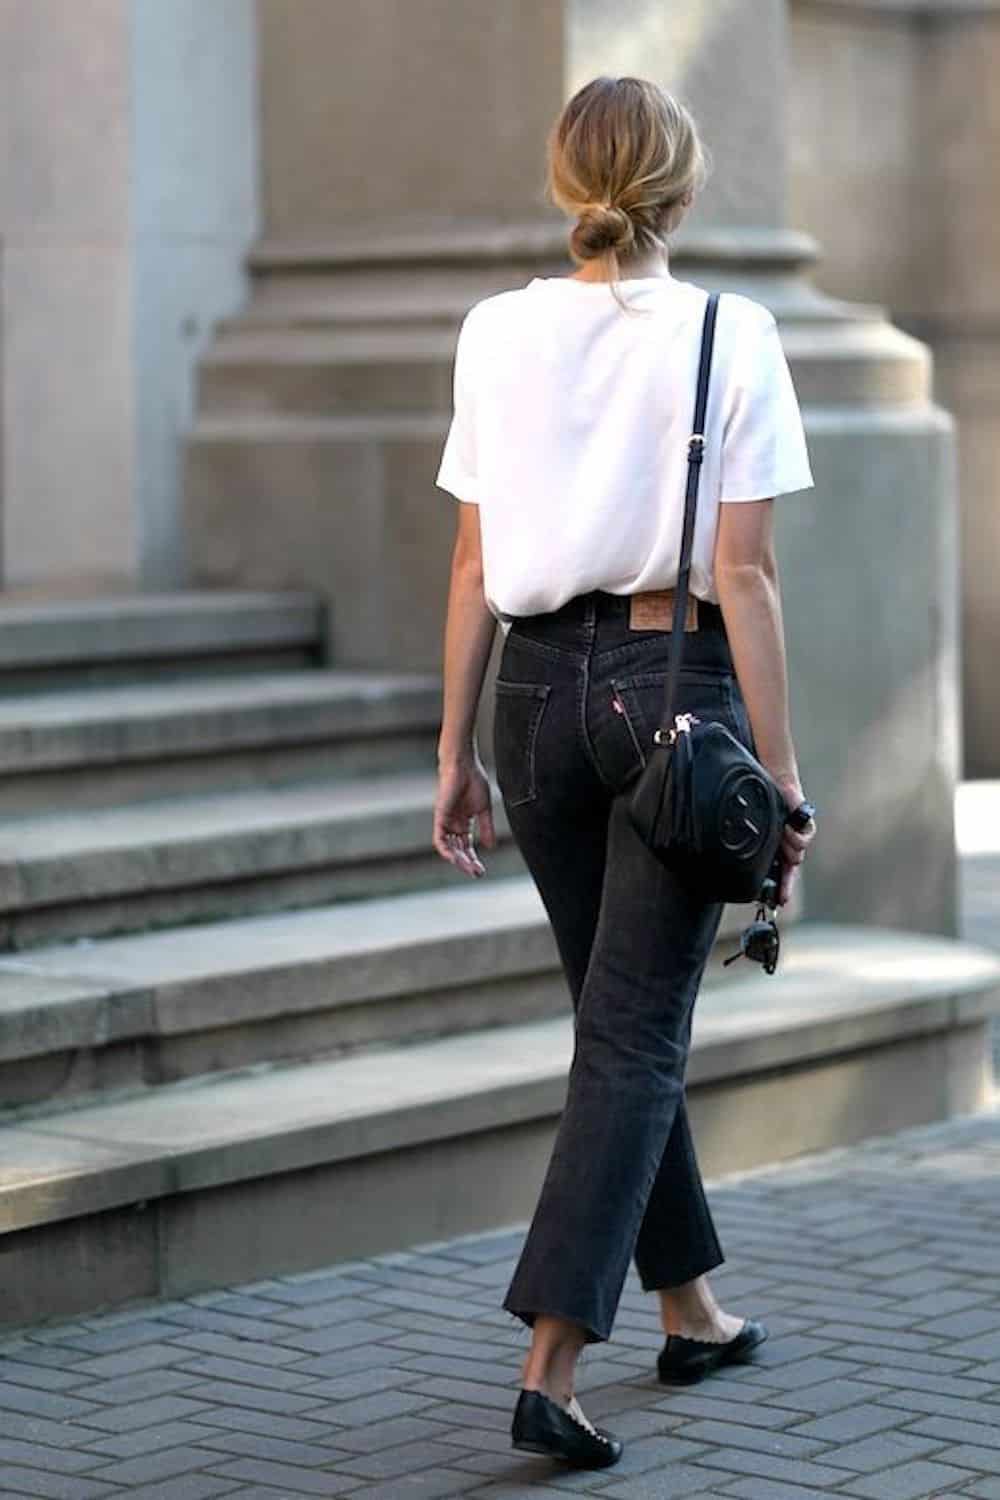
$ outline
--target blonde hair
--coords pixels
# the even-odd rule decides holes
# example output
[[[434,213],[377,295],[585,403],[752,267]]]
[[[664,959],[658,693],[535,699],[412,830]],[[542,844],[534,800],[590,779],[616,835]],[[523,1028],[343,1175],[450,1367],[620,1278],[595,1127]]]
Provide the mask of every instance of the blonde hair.
[[[581,87],[566,103],[549,132],[546,155],[546,194],[557,207],[577,221],[570,234],[569,249],[574,261],[604,260],[614,295],[623,310],[627,310],[619,292],[620,260],[665,246],[666,239],[683,217],[682,198],[704,186],[712,161],[688,109],[657,83],[631,76],[615,77],[600,75]]]

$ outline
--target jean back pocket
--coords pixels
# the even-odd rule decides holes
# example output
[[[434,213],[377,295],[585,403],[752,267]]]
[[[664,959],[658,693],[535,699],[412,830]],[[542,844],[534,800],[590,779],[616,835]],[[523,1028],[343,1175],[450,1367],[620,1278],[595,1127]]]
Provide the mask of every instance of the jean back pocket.
[[[494,753],[497,781],[506,806],[516,806],[533,800],[537,795],[536,772],[536,745],[539,729],[551,689],[550,684],[515,681],[497,677],[495,681]]]

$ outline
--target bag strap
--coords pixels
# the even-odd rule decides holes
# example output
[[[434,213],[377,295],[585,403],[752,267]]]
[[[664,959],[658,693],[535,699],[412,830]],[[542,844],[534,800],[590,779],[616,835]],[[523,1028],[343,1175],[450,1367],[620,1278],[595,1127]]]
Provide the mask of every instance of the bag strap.
[[[682,536],[671,631],[671,647],[661,727],[667,734],[673,726],[674,709],[685,634],[683,626],[686,615],[689,579],[697,503],[697,491],[705,441],[704,430],[709,380],[719,293],[714,291],[708,295],[703,323],[692,436],[688,439],[688,466]]]

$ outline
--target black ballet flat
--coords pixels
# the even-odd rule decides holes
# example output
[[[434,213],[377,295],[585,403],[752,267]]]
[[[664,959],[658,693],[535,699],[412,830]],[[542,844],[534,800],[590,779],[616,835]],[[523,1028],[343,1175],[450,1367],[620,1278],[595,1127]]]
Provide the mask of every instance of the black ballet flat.
[[[605,1468],[617,1462],[623,1452],[623,1442],[599,1427],[594,1434],[573,1415],[541,1392],[522,1389],[514,1412],[511,1429],[513,1447],[523,1451],[551,1456],[577,1468]]]
[[[751,1350],[767,1338],[769,1332],[763,1324],[747,1317],[741,1328],[733,1338],[724,1342],[701,1341],[674,1334],[667,1335],[664,1347],[658,1357],[657,1366],[660,1381],[669,1384],[689,1384],[698,1381],[714,1369],[725,1364],[743,1362]]]

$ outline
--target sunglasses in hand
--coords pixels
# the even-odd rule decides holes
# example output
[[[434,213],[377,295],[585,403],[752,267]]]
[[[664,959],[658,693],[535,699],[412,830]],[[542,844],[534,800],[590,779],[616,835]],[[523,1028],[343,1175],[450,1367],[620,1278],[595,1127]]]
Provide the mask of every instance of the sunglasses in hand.
[[[781,867],[780,856],[775,859],[768,876],[763,883],[754,921],[741,931],[739,950],[723,961],[724,968],[742,956],[761,964],[768,975],[773,974],[777,966],[780,950],[780,939],[775,915],[767,916],[768,907],[776,914],[778,892],[780,887]]]

